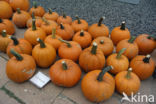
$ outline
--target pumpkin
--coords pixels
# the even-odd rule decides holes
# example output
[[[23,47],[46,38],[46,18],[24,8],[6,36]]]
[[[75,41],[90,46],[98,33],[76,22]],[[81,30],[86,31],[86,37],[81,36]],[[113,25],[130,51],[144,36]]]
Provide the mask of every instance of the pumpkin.
[[[33,19],[32,22],[32,27],[28,28],[24,34],[24,38],[28,41],[33,45],[34,45],[38,44],[37,40],[36,42],[37,38],[41,38],[39,39],[44,40],[46,38],[46,34],[42,28],[38,27],[36,27],[35,23],[35,19]]]
[[[73,40],[74,41],[78,42],[82,48],[86,48],[86,47],[90,46],[90,45],[92,41],[92,37],[91,36],[87,31],[82,30],[78,32],[74,35]]]
[[[68,24],[59,24],[61,25],[57,27],[56,30],[56,34],[60,36],[65,40],[69,40],[72,39],[73,35],[74,35],[74,31],[72,27]]]
[[[67,41],[60,39],[59,40],[63,42],[58,49],[58,54],[60,58],[66,59],[70,59],[74,61],[77,61],[79,58],[79,56],[82,50],[80,45],[76,42],[72,41]]]
[[[114,46],[112,40],[110,38],[103,36],[101,36],[96,38],[92,41],[92,45],[95,41],[98,45],[98,46],[103,52],[105,56],[110,56],[108,55],[112,54],[113,50],[114,50]]]
[[[9,79],[13,81],[18,83],[22,83],[22,82],[26,81],[32,77],[35,72],[36,68],[36,65],[34,60],[32,56],[25,54],[20,54],[15,51],[16,50],[11,49],[10,51],[11,55],[12,53],[14,57],[13,57],[10,59],[9,60],[7,63],[6,68],[6,73]]]
[[[140,87],[140,83],[141,83],[139,78],[135,73],[131,72],[132,70],[132,68],[129,68],[128,71],[123,71],[118,73],[115,77],[115,83],[117,92],[119,92],[122,96],[124,92],[127,96],[131,96],[132,93],[135,94],[137,93]]]
[[[15,28],[13,24],[10,20],[6,19],[0,19],[0,33],[4,30],[8,31],[7,32],[7,34],[12,35],[15,33]]]
[[[12,19],[16,26],[20,28],[26,27],[26,24],[29,18],[30,19],[31,18],[30,14],[25,11],[21,10],[18,8],[17,9],[17,10],[13,15]]]
[[[18,8],[22,9],[20,10],[28,11],[30,5],[29,0],[10,0],[9,2],[14,11],[18,10],[16,9]]]
[[[43,7],[39,6],[38,6],[36,1],[33,1],[33,6],[29,11],[29,12],[31,16],[34,11],[34,15],[37,16],[42,17],[45,13],[45,11]]]
[[[72,27],[76,33],[77,32],[83,30],[87,31],[88,29],[88,24],[85,20],[81,19],[77,16],[75,17],[78,19],[72,22]]]
[[[87,72],[98,69],[101,70],[105,65],[105,57],[101,49],[97,48],[97,43],[94,42],[92,46],[83,50],[80,55],[79,58],[79,64],[82,69],[86,72]]]
[[[122,48],[126,48],[125,52],[122,54],[128,57],[127,58],[131,60],[133,58],[138,55],[139,51],[137,43],[135,42],[134,41],[136,37],[134,36],[133,35],[130,39],[126,39],[121,41],[117,44],[116,51],[117,52],[119,52]]]
[[[98,103],[104,101],[108,99],[113,95],[115,88],[115,81],[113,77],[108,73],[106,72],[111,69],[113,68],[110,66],[109,66],[107,67],[102,70],[94,70],[86,74],[83,78],[81,83],[81,87],[83,94],[89,101]]]
[[[138,77],[142,80],[144,80],[150,77],[154,71],[155,67],[155,63],[153,59],[152,59],[150,55],[145,56],[143,55],[139,55],[137,56],[131,60],[130,65],[130,66],[133,70],[134,73],[137,74]]]
[[[72,23],[72,18],[70,16],[66,16],[66,14],[64,12],[63,15],[58,17],[57,22],[59,24],[63,23],[61,24],[67,24],[71,25]]]
[[[57,20],[59,16],[58,13],[53,11],[49,8],[48,7],[49,12],[44,14],[44,16],[43,17],[48,20],[58,21]]]
[[[8,19],[12,17],[13,12],[11,7],[8,3],[4,1],[0,1],[0,18],[4,19]]]
[[[53,64],[55,65],[52,65],[49,72],[51,80],[53,83],[59,86],[68,87],[72,87],[77,84],[81,77],[81,70],[79,66],[74,62],[72,60],[66,59],[62,59],[57,61]]]
[[[121,26],[116,27],[112,30],[111,34],[111,38],[115,46],[116,44],[117,46],[117,42],[118,44],[121,40],[128,39],[131,37],[129,30],[125,27],[125,21],[123,21],[121,25]]]
[[[44,22],[42,22],[41,27],[46,33],[48,35],[52,33],[52,29],[57,27],[57,23],[55,21],[47,20],[44,18],[43,19]]]
[[[144,55],[152,53],[156,47],[156,37],[155,39],[151,36],[147,34],[142,34],[138,36],[135,41],[137,44],[139,48],[139,54]]]
[[[52,31],[52,35],[47,36],[44,41],[44,42],[49,44],[55,48],[57,50],[60,46],[62,43],[60,40],[57,39],[63,39],[61,37],[56,34],[55,35],[56,29],[53,29]]]
[[[101,17],[98,23],[92,24],[88,29],[88,31],[92,36],[94,38],[101,36],[107,36],[108,38],[109,34],[109,28],[104,24],[102,24],[102,22],[105,17]]]
[[[0,51],[5,52],[6,52],[7,47],[8,45],[11,41],[11,38],[10,40],[8,33],[7,35],[6,30],[3,30],[0,36]]]
[[[14,56],[10,53],[11,48],[12,49],[13,49],[19,53],[23,54],[27,54],[31,55],[32,50],[32,46],[31,45],[27,40],[23,39],[17,39],[16,37],[10,36],[12,37],[8,37],[12,39],[12,40],[8,45],[7,50],[7,54],[9,57],[10,58]]]
[[[47,68],[48,67],[55,61],[56,57],[56,51],[52,46],[48,44],[43,42],[43,39],[42,41],[39,37],[37,40],[40,44],[36,45],[33,49],[32,51],[32,55],[35,60],[37,65],[42,68]]]
[[[106,62],[109,67],[110,65],[113,66],[114,69],[109,71],[113,74],[116,74],[122,71],[124,71],[128,70],[129,65],[129,61],[127,57],[123,55],[121,55],[125,52],[126,48],[121,49],[118,53],[111,54],[113,55],[108,56],[107,61],[108,62]]]

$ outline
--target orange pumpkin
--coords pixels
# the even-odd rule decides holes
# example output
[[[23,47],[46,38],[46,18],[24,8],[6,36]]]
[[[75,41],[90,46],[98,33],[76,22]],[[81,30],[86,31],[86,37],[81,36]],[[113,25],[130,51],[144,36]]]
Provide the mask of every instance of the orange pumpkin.
[[[131,37],[129,30],[125,27],[125,21],[123,21],[121,25],[121,26],[116,27],[112,30],[111,34],[111,38],[115,46],[116,44],[117,46],[117,42],[118,44],[121,40],[128,39]]]
[[[20,10],[28,11],[30,5],[29,0],[10,0],[9,2],[14,11],[18,10],[16,9],[18,8],[22,9]]]
[[[13,12],[11,7],[8,3],[4,1],[0,1],[0,18],[4,19],[8,19],[12,17]]]
[[[97,43],[94,42],[92,47],[87,48],[82,51],[79,57],[79,64],[82,69],[86,72],[87,72],[98,69],[100,70],[104,67],[105,63],[105,57],[101,49],[97,48]]]
[[[4,30],[8,31],[7,32],[7,34],[12,35],[15,33],[15,28],[13,24],[10,20],[6,19],[0,19],[0,33]]]
[[[152,53],[156,47],[156,36],[154,40],[154,37],[147,34],[142,34],[138,36],[135,41],[137,44],[139,48],[139,54],[144,55]]]
[[[27,54],[31,55],[32,50],[32,46],[31,45],[27,40],[23,39],[18,39],[15,37],[11,36],[10,38],[13,40],[8,44],[7,50],[7,54],[9,57],[10,58],[14,56],[10,53],[10,50],[13,49],[17,52],[23,54]]]
[[[59,40],[65,43],[62,43],[58,49],[58,54],[60,58],[69,59],[74,60],[72,61],[77,61],[82,50],[80,45],[76,42],[72,41],[68,41],[70,42],[60,39]]]
[[[121,49],[118,53],[111,54],[113,55],[108,56],[107,61],[108,62],[106,62],[109,67],[110,65],[113,66],[114,69],[109,71],[113,74],[116,74],[122,71],[126,71],[128,69],[129,65],[129,61],[127,57],[123,55],[121,55],[125,52],[126,48]]]
[[[88,24],[85,20],[81,19],[77,16],[75,17],[78,19],[72,22],[72,27],[76,33],[77,32],[83,30],[87,31],[88,29]]]
[[[102,18],[100,18],[99,22],[91,25],[88,29],[88,31],[92,36],[94,38],[101,36],[107,36],[108,38],[109,34],[109,28],[104,24],[102,24],[102,22],[104,18],[103,16]]]
[[[8,45],[11,41],[11,38],[10,40],[8,33],[7,35],[6,30],[3,30],[0,36],[0,51],[5,52],[6,52],[7,47]]]
[[[135,94],[139,91],[140,85],[141,83],[139,78],[135,73],[131,72],[132,70],[132,68],[129,68],[128,71],[123,71],[118,73],[115,77],[116,90],[122,95],[124,94],[122,93],[124,93],[129,96],[131,96],[133,92],[133,94]]]
[[[79,66],[77,64],[71,60],[67,59],[60,59],[62,60],[57,60],[59,61],[55,62],[55,64],[51,66],[50,71],[49,70],[50,77],[53,83],[59,86],[68,87],[72,87],[77,84],[81,77],[81,70]]]
[[[14,57],[13,57],[7,62],[6,69],[6,73],[9,79],[13,81],[18,83],[22,83],[22,82],[26,81],[32,77],[35,72],[36,69],[36,65],[34,60],[32,56],[25,54],[20,54],[18,53],[12,49],[11,48],[10,53],[14,55]]]
[[[57,23],[59,24],[63,23],[61,24],[67,24],[71,25],[72,23],[72,18],[69,16],[65,16],[67,15],[63,13],[63,16],[59,16],[57,20]]]
[[[92,42],[92,38],[90,34],[87,32],[83,30],[82,30],[78,32],[74,35],[73,40],[74,41],[78,42],[82,48],[86,48],[86,47],[90,46],[91,42]]]
[[[108,99],[113,95],[115,88],[115,81],[113,77],[108,73],[106,72],[111,69],[113,68],[110,66],[109,66],[107,67],[102,70],[95,70],[88,73],[83,77],[81,84],[81,88],[84,95],[89,101],[98,103],[104,101]]]
[[[26,27],[26,25],[27,21],[31,18],[30,14],[28,12],[21,10],[18,8],[17,7],[17,12],[15,12],[12,18],[12,19],[16,26],[20,28],[25,27]]]
[[[134,73],[138,75],[138,77],[142,80],[144,80],[150,77],[154,71],[155,67],[155,63],[153,59],[152,59],[150,55],[145,56],[141,55],[137,56],[131,60],[130,65],[130,66],[133,70]]]
[[[58,26],[56,30],[56,34],[60,36],[65,40],[69,40],[72,39],[73,35],[74,35],[74,31],[72,27],[68,24],[60,24],[60,26]]]
[[[110,38],[103,36],[101,36],[96,38],[92,41],[92,45],[95,41],[98,45],[98,46],[103,52],[105,56],[110,56],[108,55],[112,54],[113,50],[114,50],[114,46],[112,40]]]
[[[58,13],[53,11],[49,8],[48,7],[49,12],[44,14],[44,16],[43,17],[48,20],[58,21],[57,20],[59,16]]]
[[[32,27],[28,28],[24,34],[24,38],[28,41],[33,45],[34,45],[38,44],[37,40],[36,42],[37,38],[41,38],[39,39],[44,40],[46,38],[46,34],[42,28],[38,27],[36,27],[35,23],[35,19],[33,19],[32,22]]]
[[[56,51],[52,46],[48,44],[43,42],[43,39],[42,41],[39,37],[37,40],[40,44],[36,45],[33,49],[32,51],[32,55],[34,58],[36,62],[36,64],[40,67],[45,68],[49,67],[53,62],[54,64],[54,62],[56,58]]]
[[[130,39],[126,39],[121,41],[118,43],[116,48],[116,52],[119,52],[122,48],[126,48],[125,53],[124,51],[123,55],[127,56],[128,59],[131,59],[138,55],[139,51],[138,46],[136,43],[135,41],[134,43],[134,41],[136,37],[134,36],[133,35]]]

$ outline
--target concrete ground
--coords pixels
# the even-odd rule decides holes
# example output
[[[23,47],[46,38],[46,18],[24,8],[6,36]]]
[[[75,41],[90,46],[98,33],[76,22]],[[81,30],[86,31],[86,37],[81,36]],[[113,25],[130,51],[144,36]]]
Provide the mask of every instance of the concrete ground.
[[[116,0],[45,0],[37,0],[39,3],[47,9],[48,7],[57,8],[56,11],[60,13],[60,7],[64,8],[64,11],[74,19],[75,14],[77,14],[82,18],[86,20],[91,24],[98,21],[98,20],[101,16],[105,16],[106,18],[104,22],[108,27],[109,25],[109,27],[111,31],[113,27],[120,25],[120,21],[126,20],[127,24],[127,26],[130,30],[133,35],[137,35],[143,33],[155,34],[156,32],[155,25],[156,27],[156,0],[140,0],[140,4],[136,5],[120,2]],[[4,91],[0,90],[0,104],[94,104],[85,99],[81,91],[80,82],[74,87],[72,88],[65,88],[56,86],[52,83],[51,82],[46,86],[42,89],[39,89],[33,85],[29,82],[21,83],[23,84],[18,84],[13,82],[8,79],[5,73],[5,69],[8,58],[9,59],[6,54],[0,52],[0,87],[8,91],[9,95],[13,95],[10,98]],[[152,77],[148,79],[141,82],[141,87],[139,91],[141,95],[147,94],[145,95],[151,95],[151,94],[155,96],[155,102],[153,103],[147,102],[139,103],[132,103],[134,104],[155,104],[156,102],[156,85],[155,81]],[[108,100],[104,102],[99,103],[101,104],[121,104],[120,101],[122,97],[122,96],[117,93],[114,93],[112,97]],[[15,36],[19,38],[23,38],[23,34],[25,31],[25,29],[15,29],[17,30]],[[42,72],[48,75],[48,73],[49,69],[43,69],[37,68],[37,70]],[[152,57],[155,61],[156,63],[156,50],[153,54],[152,52]],[[133,104],[128,102],[127,102],[122,103],[125,104]]]

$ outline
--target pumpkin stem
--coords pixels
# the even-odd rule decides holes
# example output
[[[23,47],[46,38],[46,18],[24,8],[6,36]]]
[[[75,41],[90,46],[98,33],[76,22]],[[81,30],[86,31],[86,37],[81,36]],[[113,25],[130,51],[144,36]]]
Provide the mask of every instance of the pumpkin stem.
[[[0,17],[0,23],[4,22],[3,21]]]
[[[56,29],[54,27],[52,30],[52,38],[56,38],[55,32],[56,34]]]
[[[20,8],[17,8],[17,13],[20,14],[21,12]]]
[[[43,16],[42,20],[46,23],[44,24],[49,25],[50,24],[47,19],[46,20]]]
[[[84,30],[81,30],[80,35],[80,36],[84,36]]]
[[[35,19],[35,15],[33,11],[32,14],[32,19]]]
[[[32,19],[32,30],[35,31],[36,29],[36,23],[35,25],[36,19]]]
[[[79,19],[78,15],[75,16],[78,22],[78,24],[81,24],[80,17]]]
[[[9,38],[13,40],[14,45],[18,45],[19,43],[18,39],[16,37],[10,36]]]
[[[39,38],[37,38],[37,40],[40,44],[40,48],[45,48],[46,46],[44,42],[42,42],[44,41]]]
[[[129,68],[127,73],[126,76],[127,79],[130,79],[131,77],[132,68]]]
[[[97,78],[98,81],[103,81],[103,77],[106,72],[114,68],[112,66],[108,66],[104,68],[99,74]]]
[[[62,29],[64,29],[64,27],[62,23],[60,25],[61,30]]]
[[[123,21],[120,28],[121,30],[125,30],[125,21]]]
[[[126,48],[122,48],[124,49],[121,49],[118,53],[116,57],[118,59],[120,59],[123,53],[125,52]]]
[[[69,48],[72,47],[70,43],[67,41],[60,38],[57,40],[61,40],[59,41],[66,43]]]
[[[132,36],[128,41],[129,43],[133,43],[136,38],[136,36]]]
[[[63,18],[66,18],[66,15],[63,11]]]
[[[23,59],[23,57],[13,49],[12,50],[11,48],[10,53],[14,55],[18,61],[22,61]]]
[[[143,58],[144,63],[149,63],[151,57],[152,56],[148,54],[144,59]]]
[[[106,17],[101,17],[98,23],[98,26],[101,26],[102,22],[105,18]]]
[[[104,44],[104,40],[100,40],[100,44]]]
[[[93,45],[91,51],[92,54],[96,54],[97,47],[97,43],[95,42],[93,42]]]
[[[65,61],[62,61],[62,66],[64,70],[67,70],[68,69],[67,65]]]
[[[52,14],[52,9],[50,8],[48,8],[49,14]]]
[[[35,1],[33,1],[33,7],[35,8],[39,7],[37,5],[37,2]]]
[[[146,38],[151,39],[152,37],[155,41],[156,40],[156,36],[152,35],[150,35]]]
[[[8,36],[6,34],[6,30],[2,30],[2,36],[4,37]]]

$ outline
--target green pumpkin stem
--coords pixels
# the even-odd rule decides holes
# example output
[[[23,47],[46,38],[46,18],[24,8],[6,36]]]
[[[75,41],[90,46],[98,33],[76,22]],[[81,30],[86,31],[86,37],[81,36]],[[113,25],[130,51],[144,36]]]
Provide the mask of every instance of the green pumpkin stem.
[[[11,48],[10,53],[14,55],[18,61],[22,61],[23,59],[23,57],[13,49],[12,50]]]
[[[64,27],[62,23],[60,25],[61,30],[62,29],[64,29]]]
[[[6,31],[7,30],[2,30],[2,36],[5,37],[7,36]]]
[[[102,22],[105,18],[106,17],[101,17],[98,23],[98,26],[101,26]]]
[[[33,7],[35,8],[39,7],[37,5],[37,2],[35,1],[33,1]]]
[[[44,24],[49,25],[50,24],[47,19],[46,20],[43,16],[42,20],[46,23]]]
[[[131,77],[132,68],[129,68],[127,73],[126,76],[127,79],[130,79]]]
[[[125,21],[123,21],[120,28],[121,30],[125,30]]]
[[[32,14],[32,19],[35,19],[35,15],[33,11]]]
[[[56,38],[56,34],[55,36],[56,33],[56,29],[54,27],[52,30],[52,38]]]
[[[84,36],[84,30],[81,30],[80,35],[80,36]]]
[[[156,42],[156,36],[154,35],[150,35],[146,38],[150,39],[153,38]]]
[[[37,40],[40,44],[40,48],[45,48],[46,46],[44,42],[42,42],[44,41],[39,38],[37,38]]]
[[[133,43],[136,38],[136,36],[132,36],[128,41],[129,43]]]
[[[100,44],[104,44],[104,40],[100,40]]]
[[[78,24],[81,24],[80,17],[79,19],[78,15],[75,16],[78,22]]]
[[[52,14],[53,13],[51,8],[48,8],[49,15],[50,14]]]
[[[4,22],[3,21],[0,17],[0,23]]]
[[[35,31],[36,29],[36,23],[35,25],[36,19],[32,19],[32,30]]]
[[[63,11],[63,18],[66,18],[66,15]]]
[[[21,14],[21,12],[20,8],[17,8],[17,13],[20,14]]]
[[[57,40],[61,40],[59,41],[66,43],[69,48],[72,47],[70,43],[67,41],[60,38]]]
[[[14,45],[18,45],[19,43],[18,39],[16,37],[10,36],[9,38],[13,40]]]
[[[98,81],[103,81],[103,77],[105,73],[114,68],[112,66],[108,66],[104,68],[99,74],[97,78]]]
[[[96,54],[97,48],[97,43],[95,42],[94,41],[91,51],[92,54]]]
[[[148,54],[143,60],[144,63],[149,63],[151,57],[152,56]]]
[[[66,69],[67,71],[68,67],[65,61],[62,61],[62,66],[65,71]]]
[[[126,48],[122,48],[124,49],[121,49],[118,53],[116,57],[118,59],[120,59],[123,53],[125,52]]]

